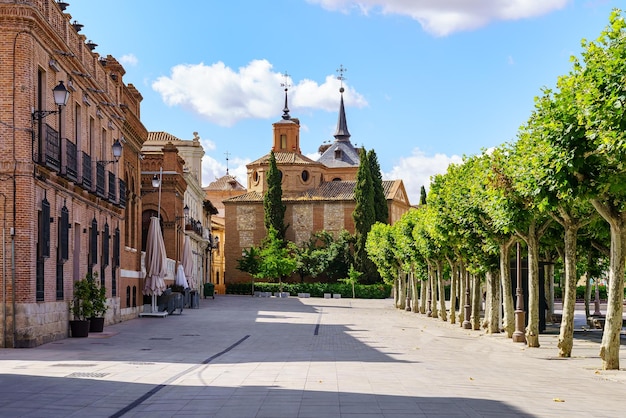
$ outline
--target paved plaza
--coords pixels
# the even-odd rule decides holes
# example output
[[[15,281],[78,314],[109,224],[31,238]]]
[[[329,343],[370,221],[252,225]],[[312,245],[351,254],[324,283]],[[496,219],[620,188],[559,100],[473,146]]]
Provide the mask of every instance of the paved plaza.
[[[598,353],[601,331],[577,331],[572,359],[557,358],[558,327],[552,325],[540,338],[541,348],[529,349],[500,335],[487,335],[482,331],[468,331],[437,319],[395,309],[392,300],[370,300],[303,298],[258,298],[223,295],[200,301],[200,309],[191,309],[163,318],[145,317],[106,327],[104,334],[92,334],[87,338],[62,340],[32,349],[0,349],[0,417],[268,417],[338,417],[613,417],[626,416],[626,349],[622,335],[621,371],[602,371]]]

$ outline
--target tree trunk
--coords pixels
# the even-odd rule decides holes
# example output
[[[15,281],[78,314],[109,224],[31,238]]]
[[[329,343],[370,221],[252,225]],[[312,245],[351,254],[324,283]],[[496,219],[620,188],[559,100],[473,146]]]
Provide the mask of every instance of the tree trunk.
[[[483,326],[488,334],[500,333],[500,291],[499,293],[500,283],[498,279],[498,272],[490,270],[486,272],[486,287],[487,291],[485,313],[483,324]]]
[[[420,313],[425,315],[427,311],[426,307],[427,301],[428,295],[427,297],[428,291],[428,282],[424,280],[420,280]]]
[[[539,239],[545,231],[549,225],[550,221],[546,222],[538,229],[534,218],[530,223],[526,235],[520,234],[526,242],[528,251],[528,304],[527,308],[528,322],[526,329],[526,337],[527,347],[536,348],[540,347],[539,340],[539,260],[538,252],[539,246]]]
[[[400,309],[405,309],[406,305],[406,282],[403,276],[403,273],[400,269],[398,272],[397,279],[399,290],[399,300],[397,306]]]
[[[455,325],[456,319],[456,290],[458,279],[458,270],[457,265],[452,259],[448,257],[447,259],[450,266],[451,273],[450,292],[450,323]]]
[[[463,327],[463,322],[466,320],[465,315],[465,306],[466,302],[465,298],[466,292],[466,278],[467,272],[463,263],[460,267],[459,284],[459,288],[460,286],[459,293],[459,325]]]
[[[577,280],[576,267],[576,243],[578,227],[574,225],[569,218],[562,219],[562,224],[565,230],[564,246],[565,292],[563,296],[563,314],[561,322],[558,345],[559,349],[559,357],[571,357],[573,344],[574,326],[574,321],[576,298],[576,284]]]
[[[419,297],[417,285],[417,280],[415,276],[413,268],[411,268],[411,270],[409,274],[411,286],[412,292],[411,290],[412,298],[412,312],[416,313],[419,312]]]
[[[624,283],[624,267],[626,259],[626,224],[625,220],[626,212],[613,211],[608,207],[595,199],[591,201],[593,205],[600,214],[610,224],[611,245],[606,317],[600,352],[600,356],[603,361],[603,370],[619,370],[620,337],[623,319]]]
[[[480,314],[482,302],[482,296],[480,280],[480,276],[476,274],[472,274],[472,283],[471,287],[472,301],[471,322],[473,330],[480,330]]]
[[[431,312],[430,316],[434,318],[438,317],[437,296],[437,285],[436,268],[429,264],[429,274],[430,288]]]
[[[436,269],[438,289],[439,309],[439,316],[442,321],[447,321],[447,314],[445,296],[445,290],[443,276],[443,272],[442,263],[439,259],[436,262]]]
[[[500,244],[500,276],[502,292],[503,310],[503,328],[505,333],[506,331],[507,338],[511,338],[515,329],[514,299],[512,289],[510,262],[510,249],[515,240],[514,238],[511,238]]]

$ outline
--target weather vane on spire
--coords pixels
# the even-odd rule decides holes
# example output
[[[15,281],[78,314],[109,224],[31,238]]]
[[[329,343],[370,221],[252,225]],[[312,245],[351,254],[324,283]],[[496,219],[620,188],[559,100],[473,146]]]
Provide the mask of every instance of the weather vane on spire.
[[[343,93],[344,91],[343,85],[343,81],[346,79],[344,75],[345,72],[347,72],[347,69],[343,67],[342,63],[339,68],[339,69],[335,70],[340,74],[337,77],[341,84],[340,88],[340,92]]]
[[[284,89],[285,93],[285,101],[282,118],[285,120],[289,120],[290,118],[288,105],[287,94],[288,88],[292,85],[290,84],[289,83],[289,79],[290,75],[285,71],[286,72],[282,75],[285,81],[280,85],[285,88]]]
[[[230,153],[227,151],[225,152],[226,158],[226,175],[229,175],[229,170],[228,166],[229,158]]]
[[[290,75],[286,72],[283,74],[282,75],[284,80],[282,84],[281,82],[281,86],[285,88],[285,91],[287,91],[290,86],[291,88],[291,84],[289,84],[289,79]]]

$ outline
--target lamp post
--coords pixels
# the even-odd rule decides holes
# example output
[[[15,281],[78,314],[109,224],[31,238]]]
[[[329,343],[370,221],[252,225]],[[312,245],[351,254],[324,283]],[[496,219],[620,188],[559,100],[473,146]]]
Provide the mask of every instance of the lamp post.
[[[515,317],[515,330],[512,336],[513,342],[521,342],[525,343],[526,341],[524,330],[525,326],[525,318],[523,294],[521,268],[521,264],[520,245],[517,241],[516,269],[517,275],[516,302]]]
[[[155,174],[154,175],[152,179],[152,185],[154,188],[158,188],[158,217],[160,223],[160,212],[161,196],[162,174],[163,170],[160,166],[159,175]]]

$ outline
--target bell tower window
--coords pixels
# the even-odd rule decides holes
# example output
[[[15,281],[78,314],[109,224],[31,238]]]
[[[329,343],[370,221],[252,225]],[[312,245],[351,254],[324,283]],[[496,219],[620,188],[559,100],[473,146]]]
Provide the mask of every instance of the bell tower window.
[[[280,137],[280,148],[282,149],[286,149],[287,147],[287,138],[286,134],[281,134]]]

